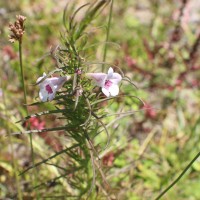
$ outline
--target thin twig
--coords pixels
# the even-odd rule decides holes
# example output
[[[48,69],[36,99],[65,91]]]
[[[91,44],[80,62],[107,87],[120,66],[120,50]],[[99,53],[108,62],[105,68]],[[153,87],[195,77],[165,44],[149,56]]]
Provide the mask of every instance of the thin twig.
[[[198,158],[200,155],[200,151],[192,160],[182,172],[171,184],[158,195],[155,199],[156,200],[158,200],[162,197],[176,184],[183,176],[188,170],[192,165]]]

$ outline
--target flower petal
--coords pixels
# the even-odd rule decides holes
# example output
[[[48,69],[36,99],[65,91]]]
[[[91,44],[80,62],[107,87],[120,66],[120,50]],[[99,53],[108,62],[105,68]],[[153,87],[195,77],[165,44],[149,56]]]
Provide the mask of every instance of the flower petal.
[[[40,84],[40,87],[39,96],[42,102],[45,102],[49,100],[49,101],[53,100],[54,96],[55,98],[56,91],[53,84],[47,79],[45,79],[45,81]],[[53,90],[50,92],[48,91]]]
[[[50,84],[52,88],[53,86],[49,80],[48,78],[46,79],[40,83],[39,84],[40,89],[44,89],[46,86],[46,85]]]
[[[102,87],[102,92],[108,97],[110,97],[110,93],[109,93],[108,89]]]
[[[88,76],[88,77],[93,79],[95,82],[97,86],[102,87],[104,86],[107,76],[107,74],[103,73],[87,73],[86,76]]]
[[[55,98],[55,93],[56,95],[55,91],[54,93],[48,95],[48,100],[51,101]]]
[[[112,97],[113,96],[117,96],[119,93],[119,86],[116,84],[112,84],[114,85],[110,86],[108,90]]]
[[[113,73],[111,78],[108,80],[112,80],[110,81],[114,83],[114,84],[118,84],[122,79],[122,76],[118,73]]]
[[[71,78],[70,76],[66,76],[64,77],[57,77],[47,78],[39,84],[40,89],[39,94],[40,99],[44,102],[49,100],[50,101],[54,99],[56,92],[57,91],[62,87],[65,82]],[[37,83],[47,75],[44,72],[43,77],[38,77]]]
[[[48,99],[48,93],[44,90],[46,89],[40,89],[39,93],[39,97],[42,102],[46,102]]]
[[[37,79],[36,83],[37,83],[41,84],[39,83],[45,76],[46,78],[46,73],[44,71],[43,75],[44,76],[42,76]]]
[[[114,72],[112,67],[110,67],[108,71],[107,79],[108,78],[109,79],[113,76],[113,72]]]
[[[55,97],[55,92],[54,92],[50,94],[44,89],[43,89],[39,91],[39,96],[42,102],[45,102],[49,100],[50,101],[52,101]]]
[[[63,85],[69,78],[70,77],[65,76],[67,77],[55,77],[49,78],[49,80],[53,86],[56,91],[60,89]]]

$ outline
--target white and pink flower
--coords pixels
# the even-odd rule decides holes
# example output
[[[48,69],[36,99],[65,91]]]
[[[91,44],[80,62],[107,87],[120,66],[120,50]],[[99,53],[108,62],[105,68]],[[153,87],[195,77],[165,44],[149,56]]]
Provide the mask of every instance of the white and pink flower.
[[[122,76],[118,73],[115,73],[111,67],[110,67],[108,71],[108,74],[102,73],[89,73],[85,74],[90,78],[93,79],[96,85],[102,88],[102,92],[108,97],[113,96],[117,96],[119,93],[119,87],[118,85],[121,80],[122,80]]]
[[[38,78],[36,82],[37,83],[38,83],[40,88],[39,95],[40,98],[42,102],[51,101],[55,98],[55,95],[57,91],[61,88],[66,81],[70,79],[70,76],[60,77],[55,77],[43,79],[47,76],[46,73],[43,73],[43,76]],[[42,81],[40,80],[45,79]]]

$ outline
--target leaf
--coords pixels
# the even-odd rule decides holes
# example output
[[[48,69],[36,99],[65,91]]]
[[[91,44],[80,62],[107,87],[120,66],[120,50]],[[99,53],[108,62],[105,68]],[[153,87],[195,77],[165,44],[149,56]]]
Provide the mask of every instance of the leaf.
[[[27,121],[29,119],[33,117],[36,117],[46,115],[59,113],[63,113],[66,112],[66,109],[58,109],[60,110],[55,110],[45,111],[33,114],[28,116],[23,119],[16,122],[17,123]]]

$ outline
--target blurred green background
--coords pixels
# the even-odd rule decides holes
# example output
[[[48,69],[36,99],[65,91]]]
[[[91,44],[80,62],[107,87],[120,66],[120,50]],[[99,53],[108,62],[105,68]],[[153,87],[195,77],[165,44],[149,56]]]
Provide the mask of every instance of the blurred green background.
[[[136,110],[135,114],[114,122],[110,127],[111,137],[111,145],[102,156],[102,163],[109,183],[118,193],[118,198],[131,200],[154,199],[170,182],[176,178],[200,150],[200,90],[200,59],[199,55],[200,37],[200,0],[194,0],[139,0],[115,0],[111,24],[109,41],[114,43],[108,45],[107,62],[118,66],[138,86],[137,90],[127,82],[123,82],[119,93],[137,96],[145,102],[145,106],[129,97],[120,98],[109,107],[105,108],[108,113]],[[35,192],[31,187],[32,177],[30,171],[21,176],[16,175],[21,171],[32,164],[30,160],[31,155],[28,137],[24,135],[7,137],[8,131],[12,133],[24,129],[23,125],[14,123],[25,115],[23,104],[23,93],[20,78],[20,69],[18,61],[18,48],[17,43],[13,44],[9,43],[8,38],[9,32],[8,28],[9,22],[14,22],[16,15],[21,14],[27,17],[26,22],[26,32],[23,39],[23,59],[27,87],[28,103],[32,103],[38,94],[38,88],[32,85],[43,72],[54,70],[55,63],[51,58],[40,59],[54,47],[60,43],[60,33],[64,30],[62,22],[63,11],[67,2],[73,2],[64,0],[36,0],[32,1],[26,0],[9,0],[0,2],[0,97],[0,199],[14,198],[17,192],[16,184],[20,185],[20,189],[23,193],[24,199],[35,199]],[[200,163],[198,159],[185,175],[163,198],[167,200],[177,199],[182,200],[200,200]],[[85,56],[88,62],[101,62],[103,58],[103,52],[106,36],[106,25],[109,13],[109,6],[107,6],[87,30],[89,33],[88,44],[98,43]],[[52,153],[61,149],[67,139],[60,133],[33,135],[35,153],[38,161],[52,155]],[[57,186],[47,185],[39,189],[42,200],[45,196],[65,193],[66,185],[61,183]],[[53,116],[47,119],[33,120],[31,128],[51,127],[59,125],[60,121]],[[38,172],[41,182],[59,175],[59,171],[53,168],[42,166]],[[52,105],[30,107],[29,112],[34,113]],[[88,2],[85,0],[78,0],[74,6],[77,7]],[[77,17],[77,21],[81,19],[82,11]]]

